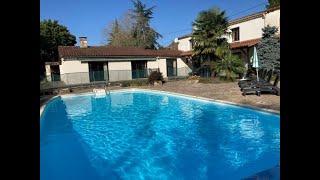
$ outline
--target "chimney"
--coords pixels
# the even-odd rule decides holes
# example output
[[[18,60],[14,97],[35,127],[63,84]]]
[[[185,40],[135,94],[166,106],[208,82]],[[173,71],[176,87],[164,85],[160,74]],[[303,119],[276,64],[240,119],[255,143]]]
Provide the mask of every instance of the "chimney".
[[[79,37],[80,43],[80,48],[87,48],[88,46],[87,37]]]

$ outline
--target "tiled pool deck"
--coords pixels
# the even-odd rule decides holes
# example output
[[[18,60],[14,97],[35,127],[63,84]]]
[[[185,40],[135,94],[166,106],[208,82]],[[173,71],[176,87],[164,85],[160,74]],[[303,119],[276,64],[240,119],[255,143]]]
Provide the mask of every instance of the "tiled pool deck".
[[[280,111],[280,96],[266,94],[262,94],[261,96],[252,95],[242,96],[239,88],[237,82],[225,83],[214,83],[216,84],[210,83],[211,84],[195,83],[195,84],[185,80],[180,81],[168,82],[161,86],[148,86],[130,87],[126,88],[122,87],[110,87],[111,90],[118,89],[138,88],[156,90],[165,91],[184,94],[199,97],[207,98],[224,101],[256,107],[265,109],[269,109],[277,111]],[[88,88],[86,89],[74,89],[73,93],[92,92],[92,88]],[[47,100],[42,100],[41,104]]]

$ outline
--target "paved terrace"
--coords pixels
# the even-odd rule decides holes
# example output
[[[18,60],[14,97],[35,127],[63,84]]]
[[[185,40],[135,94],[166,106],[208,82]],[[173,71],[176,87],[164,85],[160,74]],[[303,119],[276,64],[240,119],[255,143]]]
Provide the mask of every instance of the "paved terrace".
[[[252,95],[242,96],[240,89],[238,86],[237,82],[206,83],[207,84],[201,83],[192,83],[189,81],[183,80],[178,81],[166,82],[163,86],[146,86],[130,87],[133,88],[140,88],[157,90],[173,92],[202,97],[233,102],[263,108],[275,110],[280,111],[280,96],[266,94],[262,94],[261,96]],[[81,89],[73,89],[73,93],[92,92],[92,88],[83,88]],[[126,89],[128,88],[114,86],[109,88],[110,90],[117,89]],[[39,104],[43,104],[48,98],[44,98]]]
[[[168,91],[186,94],[195,96],[199,96],[219,100],[229,101],[231,102],[254,106],[257,107],[276,110],[280,111],[280,96],[273,95],[269,94],[263,94],[259,97],[260,96],[252,95],[242,96],[240,89],[237,82],[218,83],[210,83],[206,84],[200,83],[191,83],[187,81],[177,81],[175,82],[170,82],[166,83],[162,86],[148,87],[148,89],[152,89],[159,90]]]

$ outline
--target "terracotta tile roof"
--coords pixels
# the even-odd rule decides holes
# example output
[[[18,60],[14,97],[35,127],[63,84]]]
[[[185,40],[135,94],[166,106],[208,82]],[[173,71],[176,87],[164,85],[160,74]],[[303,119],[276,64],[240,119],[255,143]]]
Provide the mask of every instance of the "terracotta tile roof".
[[[126,57],[130,56],[141,57],[180,57],[182,52],[183,51],[165,49],[157,50],[146,49],[130,47],[124,47],[102,46],[90,46],[87,48],[81,48],[77,46],[59,46],[58,49],[59,54],[60,58],[65,58],[90,57]]]
[[[255,39],[251,39],[249,40],[236,42],[230,43],[230,48],[233,49],[245,47],[250,47],[255,45],[258,44],[261,39],[262,38],[257,38]]]
[[[232,25],[247,21],[258,18],[262,17],[264,13],[267,13],[280,9],[280,6],[276,6],[260,12],[252,14],[242,17],[229,21],[229,26]]]
[[[181,53],[181,56],[191,56],[193,53],[193,51],[185,51]]]
[[[192,35],[192,33],[191,33],[189,34],[188,34],[178,37],[178,40],[191,37]]]

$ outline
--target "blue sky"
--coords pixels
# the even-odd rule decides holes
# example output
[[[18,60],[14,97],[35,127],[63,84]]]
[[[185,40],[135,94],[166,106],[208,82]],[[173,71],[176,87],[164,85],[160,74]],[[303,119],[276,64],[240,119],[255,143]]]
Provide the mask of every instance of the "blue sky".
[[[40,20],[47,19],[51,19],[58,20],[60,24],[67,26],[71,33],[77,37],[77,42],[79,36],[87,36],[89,45],[93,46],[98,45],[102,45],[103,41],[103,29],[116,18],[120,18],[127,11],[132,8],[132,2],[129,0],[40,0]],[[266,9],[265,8],[266,0],[142,0],[148,7],[155,6],[154,13],[154,17],[151,21],[151,26],[164,36],[158,42],[162,45],[167,45],[174,40],[174,38],[190,33],[192,21],[194,21],[200,11],[208,9],[211,7],[216,6],[223,10],[225,10],[228,16],[233,19]]]

